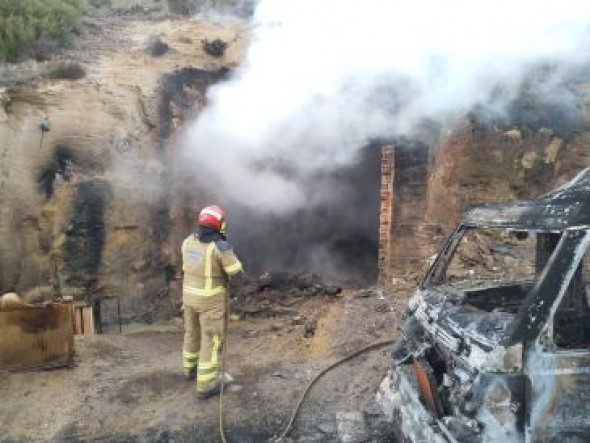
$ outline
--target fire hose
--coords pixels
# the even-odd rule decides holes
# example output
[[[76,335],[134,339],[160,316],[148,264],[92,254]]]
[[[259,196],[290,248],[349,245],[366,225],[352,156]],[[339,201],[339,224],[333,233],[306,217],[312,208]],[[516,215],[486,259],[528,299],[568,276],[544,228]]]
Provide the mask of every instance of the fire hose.
[[[338,360],[318,373],[307,385],[296,404],[289,421],[283,432],[274,442],[279,443],[283,441],[290,432],[299,413],[304,400],[310,390],[321,377],[331,370],[340,365],[366,352],[393,344],[396,340],[391,339],[373,343],[360,349],[345,357]],[[226,309],[224,319],[224,331],[225,341],[222,352],[222,374],[225,374],[226,353],[228,342],[228,320],[229,312],[228,299],[226,296]],[[219,430],[221,439],[223,443],[227,443],[225,436],[223,424],[223,404],[224,384],[222,382],[219,400]]]
[[[229,315],[229,297],[227,294],[225,298],[224,329],[224,341],[222,349],[222,363],[221,367],[222,381],[220,389],[219,404],[219,431],[221,439],[223,443],[227,443],[225,436],[223,424],[223,399],[225,383],[224,378],[225,378],[226,360],[227,351],[229,334],[228,335]]]

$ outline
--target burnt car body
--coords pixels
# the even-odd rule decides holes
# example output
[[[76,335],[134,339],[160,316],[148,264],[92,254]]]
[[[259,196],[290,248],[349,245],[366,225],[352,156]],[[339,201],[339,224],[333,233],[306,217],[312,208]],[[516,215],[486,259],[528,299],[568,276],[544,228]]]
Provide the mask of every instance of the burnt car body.
[[[586,169],[565,185],[536,199],[509,204],[486,204],[467,210],[457,228],[448,238],[410,301],[400,338],[391,349],[392,367],[377,392],[377,402],[393,422],[400,442],[513,442],[590,441],[590,284],[590,169]]]

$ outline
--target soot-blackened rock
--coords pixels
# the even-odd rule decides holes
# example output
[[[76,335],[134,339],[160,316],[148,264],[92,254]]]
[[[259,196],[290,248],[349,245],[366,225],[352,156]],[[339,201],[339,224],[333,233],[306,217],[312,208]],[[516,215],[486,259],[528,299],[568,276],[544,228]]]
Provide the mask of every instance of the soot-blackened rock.
[[[66,181],[70,179],[70,165],[75,163],[74,155],[71,149],[66,145],[58,144],[55,148],[53,154],[49,163],[41,168],[38,172],[36,180],[40,192],[42,192],[48,199],[52,197],[56,181],[62,179]]]
[[[72,206],[72,217],[65,247],[65,262],[69,283],[76,285],[86,285],[95,278],[100,268],[105,241],[105,211],[107,198],[110,194],[110,189],[108,183],[101,181],[89,181],[78,184]]]
[[[221,40],[221,39],[217,38],[217,39],[210,41],[206,39],[201,41],[201,45],[204,51],[208,54],[215,57],[219,57],[223,56],[228,46],[228,43]]]

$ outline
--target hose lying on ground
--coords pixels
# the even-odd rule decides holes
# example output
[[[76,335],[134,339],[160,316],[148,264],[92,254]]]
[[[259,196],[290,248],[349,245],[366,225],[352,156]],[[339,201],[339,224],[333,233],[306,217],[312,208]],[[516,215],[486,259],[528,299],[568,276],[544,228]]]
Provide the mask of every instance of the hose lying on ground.
[[[303,392],[294,409],[291,417],[284,431],[275,442],[279,443],[283,441],[290,431],[297,416],[301,408],[301,406],[306,396],[313,385],[326,373],[339,365],[352,359],[366,352],[385,346],[393,344],[395,340],[391,339],[386,341],[376,342],[361,349],[337,361],[320,372],[312,379]]]
[[[362,348],[330,365],[315,376],[309,383],[300,397],[294,409],[290,419],[284,431],[275,441],[275,443],[279,443],[283,441],[290,431],[296,419],[305,398],[312,387],[321,377],[334,368],[366,352],[383,347],[388,345],[392,345],[395,341],[394,339],[389,339],[371,344]],[[219,406],[219,429],[222,442],[227,443],[223,428],[223,383],[221,387]],[[222,367],[225,371],[225,363],[227,344],[227,334],[226,336],[226,342],[223,348]],[[226,329],[227,327],[227,315],[226,317]]]

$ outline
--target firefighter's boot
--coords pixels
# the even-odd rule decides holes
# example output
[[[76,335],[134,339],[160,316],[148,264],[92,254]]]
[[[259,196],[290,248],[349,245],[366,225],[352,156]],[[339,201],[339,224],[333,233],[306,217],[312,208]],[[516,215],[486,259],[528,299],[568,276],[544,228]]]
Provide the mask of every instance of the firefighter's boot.
[[[184,374],[187,379],[192,381],[196,379],[197,373],[198,362],[199,352],[193,352],[183,351],[183,368]]]
[[[197,397],[201,399],[205,399],[219,394],[221,390],[221,388],[224,383],[223,381],[219,380],[212,385],[206,388],[197,389]]]

